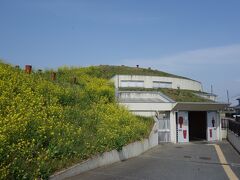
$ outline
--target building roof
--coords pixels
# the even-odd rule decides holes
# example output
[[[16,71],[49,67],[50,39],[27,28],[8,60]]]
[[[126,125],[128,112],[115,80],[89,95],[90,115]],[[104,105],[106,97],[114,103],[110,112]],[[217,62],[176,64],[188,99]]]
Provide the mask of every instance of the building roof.
[[[162,93],[162,94],[173,102],[214,102],[214,101],[207,99],[196,94],[200,93],[198,91],[186,90],[178,89],[160,88],[156,89],[148,88],[131,88],[127,87],[129,88],[119,88],[120,91],[132,91],[136,92],[140,91],[145,92],[149,91],[154,92],[158,92]],[[203,93],[205,92],[200,92]],[[207,94],[209,93],[204,93]]]
[[[240,109],[240,105],[236,105],[238,106],[232,107],[235,109]]]
[[[164,101],[160,99],[154,98],[120,98],[118,101],[118,102],[123,103],[164,103]]]
[[[161,92],[172,99],[177,102],[213,102],[212,100],[202,97],[196,94],[200,93],[197,91],[188,90],[176,89],[160,88],[162,89],[159,89]],[[201,92],[202,94],[204,93],[202,92]]]
[[[232,107],[235,109],[240,109],[240,98],[235,99],[239,101],[238,104],[238,105]]]
[[[227,106],[227,104],[223,103],[211,103],[207,102],[203,103],[197,102],[179,102],[181,103],[177,103],[172,110],[177,111],[181,110],[196,111],[213,111],[224,110]]]
[[[214,93],[200,92],[195,92],[200,95],[211,96],[217,97],[219,95],[214,94]]]

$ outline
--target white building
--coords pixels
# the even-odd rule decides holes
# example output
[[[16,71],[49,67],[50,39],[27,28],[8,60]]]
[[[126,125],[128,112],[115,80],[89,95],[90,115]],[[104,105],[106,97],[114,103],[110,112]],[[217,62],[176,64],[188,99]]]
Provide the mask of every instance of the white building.
[[[203,90],[201,82],[185,78],[153,76],[133,75],[115,75],[112,79],[114,82],[116,89],[116,96],[120,104],[126,106],[129,110],[135,114],[143,116],[153,116],[159,121],[159,142],[188,142],[194,140],[203,140],[212,141],[221,140],[221,130],[220,115],[219,111],[225,108],[226,104],[215,102],[216,98],[216,95],[203,92]],[[191,100],[191,96],[195,97],[194,101]],[[183,96],[181,100],[177,97]],[[167,90],[165,94],[163,90]]]
[[[168,77],[154,76],[133,75],[116,75],[115,77],[114,75],[115,86],[118,87],[132,87],[151,88],[169,88],[176,89],[180,88],[181,89],[185,89],[197,91],[203,91],[201,83],[197,81],[185,78]]]

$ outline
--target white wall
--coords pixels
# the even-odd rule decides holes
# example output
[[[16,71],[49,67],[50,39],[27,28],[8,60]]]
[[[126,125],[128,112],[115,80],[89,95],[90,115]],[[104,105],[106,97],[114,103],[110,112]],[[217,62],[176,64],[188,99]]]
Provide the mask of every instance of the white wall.
[[[134,157],[135,157],[158,145],[158,135],[157,130],[158,126],[158,122],[155,122],[155,123],[150,134],[148,138],[143,140],[134,142],[127,145],[123,147],[121,151],[113,150],[112,151],[99,154],[81,163],[76,164],[71,167],[62,170],[57,172],[50,176],[49,180],[62,180],[71,178],[81,173],[100,167],[108,165]]]
[[[136,112],[140,111],[144,112],[147,111],[149,112],[154,111],[152,112],[159,111],[172,111],[170,110],[174,107],[175,103],[118,103],[128,108],[128,110]]]
[[[165,82],[171,82],[172,84],[172,88],[174,89],[178,89],[176,88],[180,87],[180,89],[185,89],[199,91],[203,91],[202,86],[202,85],[200,82],[188,79],[178,78],[170,77],[152,76],[134,75],[117,75],[112,78],[115,84],[115,87],[121,87],[121,81],[139,81],[144,81],[143,86],[143,88],[152,88],[154,87],[153,83],[154,81]]]
[[[210,100],[215,101],[217,100],[217,96],[216,95],[206,94],[205,94],[195,93],[199,96]]]
[[[151,111],[131,111],[131,113],[133,113],[135,115],[147,117],[154,117],[156,113],[157,112]]]
[[[166,96],[159,92],[145,91],[120,91],[119,90],[118,95],[119,100],[130,99],[148,99],[152,100],[151,99],[155,101],[158,100],[164,102],[170,102],[169,98],[165,97]]]

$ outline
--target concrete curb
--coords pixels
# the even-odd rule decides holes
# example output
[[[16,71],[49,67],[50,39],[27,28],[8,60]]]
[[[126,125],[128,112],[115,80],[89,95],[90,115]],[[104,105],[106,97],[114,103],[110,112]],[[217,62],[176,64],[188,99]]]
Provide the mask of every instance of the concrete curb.
[[[94,169],[98,167],[99,167],[111,164],[117,162],[125,160],[130,158],[135,157],[152,148],[158,145],[158,124],[156,121],[151,132],[149,138],[129,144],[123,147],[121,151],[113,150],[109,152],[106,152],[102,154],[96,156],[84,162],[75,165],[69,168],[55,173],[55,174],[51,175],[49,179],[54,180],[62,180],[79,174],[86,171]]]

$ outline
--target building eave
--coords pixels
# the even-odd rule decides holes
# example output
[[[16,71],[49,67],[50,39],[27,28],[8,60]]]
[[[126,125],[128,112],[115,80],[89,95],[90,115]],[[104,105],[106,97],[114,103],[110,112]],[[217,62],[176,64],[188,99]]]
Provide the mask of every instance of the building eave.
[[[172,110],[175,111],[215,111],[224,110],[227,106],[229,104],[223,103],[219,103],[215,102],[217,103],[205,102],[177,102],[175,106],[174,106]]]

